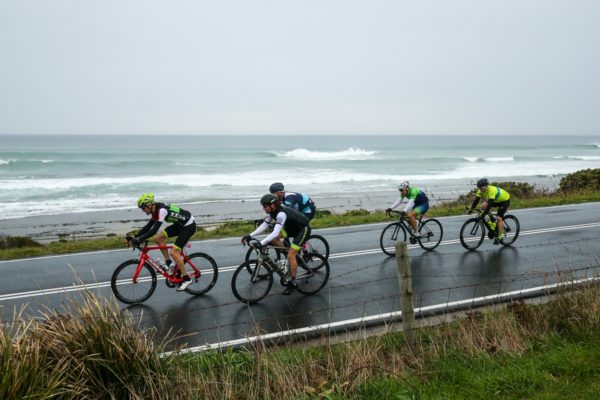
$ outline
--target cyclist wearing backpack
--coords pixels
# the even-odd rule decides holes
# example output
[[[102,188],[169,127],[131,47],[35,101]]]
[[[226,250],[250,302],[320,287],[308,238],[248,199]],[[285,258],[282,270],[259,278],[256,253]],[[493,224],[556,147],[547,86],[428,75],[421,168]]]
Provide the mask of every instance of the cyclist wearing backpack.
[[[286,206],[302,212],[309,220],[309,221],[313,219],[316,213],[316,206],[313,201],[308,195],[292,192],[286,192],[284,189],[284,185],[280,182],[275,182],[269,186],[269,192],[278,196],[279,200]]]
[[[308,218],[302,213],[294,209],[282,205],[276,195],[272,194],[265,194],[260,201],[263,208],[267,214],[262,223],[257,229],[250,234],[243,236],[242,243],[247,243],[255,236],[260,234],[265,231],[271,226],[272,232],[259,243],[251,244],[256,247],[260,247],[270,243],[277,247],[284,247],[281,238],[293,237],[288,252],[287,257],[290,269],[290,274],[291,278],[287,283],[287,287],[283,294],[288,295],[292,293],[298,286],[296,281],[297,265],[296,255],[304,242],[309,236],[311,231]]]
[[[162,247],[166,247],[166,238],[177,236],[174,244],[168,253],[167,248],[161,249],[163,255],[167,266],[171,265],[171,258],[174,260],[184,280],[177,289],[177,291],[184,291],[192,282],[184,266],[184,261],[181,255],[182,250],[196,230],[196,224],[193,217],[189,211],[180,208],[174,205],[155,202],[153,193],[149,193],[141,195],[137,202],[138,207],[144,211],[147,215],[151,215],[151,219],[144,227],[140,229],[136,237],[130,240],[136,246],[156,234],[159,230],[163,222],[172,223],[154,237],[157,244]]]
[[[504,236],[504,216],[507,211],[510,204],[510,194],[505,190],[495,186],[491,185],[490,186],[487,178],[482,178],[477,181],[477,189],[476,196],[468,213],[472,212],[479,202],[481,198],[483,198],[483,202],[481,206],[484,215],[490,211],[492,207],[498,207],[496,217],[498,234],[493,243],[498,245]]]
[[[392,206],[386,209],[386,214],[389,214],[392,210],[400,205],[406,197],[409,201],[401,212],[402,216],[407,215],[415,236],[419,235],[417,231],[417,223],[416,218],[421,215],[425,214],[429,208],[429,202],[425,193],[420,188],[411,188],[408,181],[403,181],[399,184],[398,189],[400,192],[400,196],[396,202],[394,202]]]

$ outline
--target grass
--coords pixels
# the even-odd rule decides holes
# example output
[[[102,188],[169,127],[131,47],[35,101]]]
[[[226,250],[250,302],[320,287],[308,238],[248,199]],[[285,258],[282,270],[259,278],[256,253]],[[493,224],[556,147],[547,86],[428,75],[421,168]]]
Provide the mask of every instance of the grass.
[[[0,260],[6,260],[51,255],[122,248],[126,245],[124,239],[119,237],[108,237],[99,239],[54,242],[47,245],[36,243],[29,246],[26,238],[19,238],[23,243],[17,246],[0,246]],[[560,192],[549,193],[532,190],[523,198],[512,196],[510,209],[529,208],[600,201],[600,191],[579,191],[574,193],[564,194]],[[365,210],[354,210],[339,214],[333,214],[326,211],[319,213],[311,223],[312,228],[320,228],[346,226],[391,221],[383,211],[369,212]],[[200,240],[230,237],[240,237],[254,229],[254,221],[240,221],[238,222],[226,222],[214,229],[208,230],[200,227],[191,240]],[[462,196],[458,200],[434,206],[429,210],[428,215],[432,217],[439,217],[464,214],[464,207],[471,204],[471,197]],[[2,238],[0,234],[0,244],[2,244]]]
[[[162,356],[174,336],[158,337],[153,329],[142,329],[139,321],[113,302],[96,298],[90,292],[69,303],[60,311],[48,311],[40,318],[27,318],[17,311],[12,323],[3,325],[0,331],[0,398],[129,399],[390,399],[485,399],[489,398],[522,399],[596,398],[600,388],[600,286],[590,286],[573,292],[563,290],[556,294],[552,302],[541,305],[514,303],[494,311],[474,312],[464,319],[418,330],[416,347],[408,348],[401,332],[391,332],[362,340],[304,348],[289,344],[279,348],[268,348],[258,343],[246,349]]]

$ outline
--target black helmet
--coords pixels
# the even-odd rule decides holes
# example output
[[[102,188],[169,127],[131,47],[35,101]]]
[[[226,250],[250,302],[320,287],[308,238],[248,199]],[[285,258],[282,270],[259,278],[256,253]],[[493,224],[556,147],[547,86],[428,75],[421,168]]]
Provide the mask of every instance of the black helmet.
[[[279,191],[284,191],[284,187],[283,183],[279,182],[274,182],[276,183],[271,184],[269,188],[269,192],[272,193],[281,192]]]
[[[478,188],[482,188],[488,185],[489,183],[487,178],[482,178],[477,181],[477,186]]]
[[[268,205],[277,203],[279,199],[278,198],[276,195],[272,194],[267,194],[263,195],[260,201],[262,205]]]

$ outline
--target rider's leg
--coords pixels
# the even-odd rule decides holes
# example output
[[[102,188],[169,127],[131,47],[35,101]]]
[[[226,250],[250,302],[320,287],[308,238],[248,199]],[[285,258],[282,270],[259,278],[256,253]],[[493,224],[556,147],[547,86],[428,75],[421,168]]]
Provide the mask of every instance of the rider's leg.
[[[172,258],[175,262],[183,278],[189,277],[184,265],[184,261],[182,255],[181,256],[182,249],[174,245],[170,250],[169,253]]]
[[[298,250],[300,249],[294,248],[298,246],[292,245],[288,251],[288,257],[287,255],[289,265],[290,275],[292,279],[296,279],[297,269],[297,261],[296,256],[298,252]]]
[[[413,234],[416,235],[417,235],[417,219],[416,221],[417,214],[416,210],[412,210],[407,213],[407,214],[409,221],[410,224],[413,229]]]
[[[162,254],[165,261],[165,265],[170,260],[168,251],[166,247],[167,245],[166,241],[167,237],[167,233],[163,230],[164,231],[160,231],[155,237],[155,240],[158,246],[162,247],[161,248],[160,250]]]
[[[505,231],[504,215],[506,214],[510,202],[509,200],[499,204],[497,213],[496,217],[497,221],[498,234],[501,238],[502,237]]]

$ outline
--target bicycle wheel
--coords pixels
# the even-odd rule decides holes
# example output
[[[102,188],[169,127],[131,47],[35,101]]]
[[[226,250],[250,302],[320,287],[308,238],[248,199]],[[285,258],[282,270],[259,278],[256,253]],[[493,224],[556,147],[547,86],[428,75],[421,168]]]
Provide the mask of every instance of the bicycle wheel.
[[[463,247],[468,250],[474,250],[478,248],[482,243],[485,237],[486,230],[483,224],[479,218],[470,218],[465,222],[461,228],[460,233],[460,240]]]
[[[321,290],[328,281],[330,273],[330,269],[328,261],[323,255],[316,253],[309,253],[303,260],[299,261],[296,279],[298,286],[298,292],[305,294],[313,294]]]
[[[391,223],[384,228],[380,237],[380,246],[382,250],[386,255],[391,256],[395,256],[395,243],[398,241],[406,241],[407,234],[405,230],[398,222],[393,222],[395,223]]]
[[[184,290],[188,293],[196,296],[203,295],[213,288],[217,281],[218,277],[218,268],[216,263],[212,257],[204,253],[194,253],[188,256],[189,261],[187,264],[193,268],[193,275],[191,272],[189,277],[193,280],[192,284]]]
[[[306,253],[317,253],[323,255],[327,260],[330,254],[330,250],[329,245],[325,238],[319,235],[310,235],[305,242],[307,246],[306,247]]]
[[[273,283],[273,272],[269,266],[264,262],[258,263],[257,260],[250,260],[243,263],[237,268],[232,277],[231,285],[234,296],[240,301],[249,304],[255,304],[266,296],[269,292]]]
[[[420,236],[418,240],[421,247],[425,250],[430,251],[436,248],[440,243],[442,239],[443,235],[443,229],[441,224],[438,220],[434,219],[428,219],[422,223],[419,229]]]
[[[518,220],[515,216],[511,215],[505,215],[504,220],[504,236],[501,242],[504,246],[509,246],[516,241],[520,231],[520,224]]]
[[[136,282],[133,281],[133,277],[139,263],[138,259],[131,259],[120,264],[115,270],[111,278],[111,288],[113,293],[117,299],[124,303],[131,304],[141,303],[149,298],[153,293],[157,285],[157,278],[155,270],[147,263],[144,264],[139,274]]]

